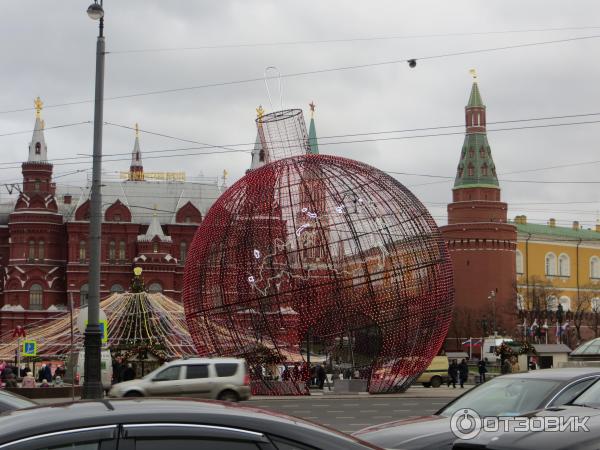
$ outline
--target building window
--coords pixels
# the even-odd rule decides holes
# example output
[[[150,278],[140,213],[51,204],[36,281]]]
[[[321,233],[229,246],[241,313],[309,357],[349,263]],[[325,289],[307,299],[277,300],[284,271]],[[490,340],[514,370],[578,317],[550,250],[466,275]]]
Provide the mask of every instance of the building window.
[[[457,170],[457,175],[460,179],[463,175],[463,173],[464,171],[462,166],[459,166]]]
[[[111,293],[120,293],[125,292],[125,290],[122,285],[121,285],[117,283],[112,286],[110,290]]]
[[[190,216],[186,216],[184,220],[185,223],[191,223],[191,218]]]
[[[524,311],[526,308],[525,300],[522,294],[517,294],[517,309],[520,311]]]
[[[35,284],[31,286],[29,293],[29,310],[43,310],[43,290],[42,286],[38,284]]]
[[[548,253],[545,258],[545,274],[548,276],[555,276],[556,274],[556,255],[553,253]]]
[[[149,285],[148,290],[149,293],[162,293],[162,287],[160,283],[156,283],[156,282]]]
[[[483,176],[487,176],[488,174],[488,167],[486,163],[484,163],[481,167],[481,175]]]
[[[153,245],[153,253],[158,253],[159,249],[159,245],[158,242],[154,242]]]
[[[469,148],[469,158],[473,158],[475,153],[474,151],[475,150],[471,148],[470,150]]]
[[[86,260],[87,247],[86,242],[85,240],[81,240],[79,244],[79,261],[83,264]]]
[[[121,215],[119,214],[115,214],[113,217],[113,221],[118,222],[122,221],[121,220]]]
[[[591,299],[591,306],[592,312],[596,313],[600,312],[600,298],[596,297]]]
[[[519,274],[523,274],[523,257],[522,253],[518,250],[516,252],[516,273]]]
[[[265,153],[264,149],[261,149],[259,153],[259,162],[264,162],[265,160]]]
[[[45,258],[45,242],[42,240],[41,239],[38,243],[38,257],[40,260],[44,260]]]
[[[125,261],[126,257],[126,242],[122,240],[119,244],[119,258],[121,261]]]
[[[485,152],[484,148],[482,147],[479,152],[480,158],[485,158],[486,155]]]
[[[40,180],[38,179],[36,179],[34,183],[34,190],[35,192],[39,192],[40,190]]]
[[[470,177],[474,176],[474,168],[472,164],[469,164],[468,167],[468,176]]]
[[[36,155],[40,155],[41,153],[41,144],[38,142],[36,142],[35,147],[35,153]]]
[[[29,261],[33,261],[35,258],[36,249],[36,245],[34,240],[30,240],[29,242],[28,255],[28,259]]]
[[[86,284],[82,285],[80,289],[80,307],[85,307],[88,303],[89,286],[86,282]]]
[[[596,279],[600,278],[600,260],[597,256],[593,256],[590,260],[590,278],[595,279]]]
[[[565,254],[561,254],[559,257],[558,264],[558,272],[559,276],[567,277],[570,276],[570,261],[569,256]]]
[[[109,244],[109,261],[113,261],[114,262],[116,258],[116,242],[114,241],[110,241]]]
[[[571,301],[571,299],[567,296],[561,296],[559,300],[559,304],[561,305],[564,312],[570,311]]]
[[[547,310],[550,311],[557,311],[558,307],[558,299],[554,295],[547,297],[546,301],[547,303]]]
[[[180,244],[180,262],[181,264],[185,263],[187,252],[187,242],[183,241]]]

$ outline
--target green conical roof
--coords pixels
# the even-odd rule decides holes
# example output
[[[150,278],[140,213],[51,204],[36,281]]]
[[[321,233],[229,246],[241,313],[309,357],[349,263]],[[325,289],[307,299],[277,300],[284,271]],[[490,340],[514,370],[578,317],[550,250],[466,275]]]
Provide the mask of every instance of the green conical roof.
[[[313,116],[311,118],[309,128],[309,138],[310,154],[319,154],[318,143],[317,138],[316,129]]]
[[[484,107],[481,96],[479,90],[477,82],[473,82],[472,88],[467,107]]]
[[[481,187],[486,187],[499,188],[495,165],[493,161],[489,144],[485,133],[466,134],[462,149],[461,156],[454,185],[454,189],[460,188]]]

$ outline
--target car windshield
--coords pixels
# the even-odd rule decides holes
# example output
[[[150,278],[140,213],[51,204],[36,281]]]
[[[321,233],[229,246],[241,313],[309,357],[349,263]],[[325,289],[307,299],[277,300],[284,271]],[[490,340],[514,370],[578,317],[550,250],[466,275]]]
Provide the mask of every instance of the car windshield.
[[[559,381],[517,378],[513,377],[500,377],[486,383],[467,393],[440,411],[440,415],[448,417],[460,409],[467,408],[472,409],[482,416],[515,416],[540,408],[544,400],[561,384]]]
[[[600,382],[596,382],[586,390],[578,397],[571,404],[578,405],[584,405],[589,406],[600,407]]]

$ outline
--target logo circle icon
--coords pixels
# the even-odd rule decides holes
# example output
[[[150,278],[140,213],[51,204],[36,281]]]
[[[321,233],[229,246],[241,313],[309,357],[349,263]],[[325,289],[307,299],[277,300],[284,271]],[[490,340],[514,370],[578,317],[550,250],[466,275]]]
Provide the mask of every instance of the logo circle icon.
[[[468,408],[464,409],[459,409],[452,415],[450,425],[452,433],[458,438],[465,440],[469,440],[475,438],[480,433],[482,426],[482,421],[480,415],[475,410]]]

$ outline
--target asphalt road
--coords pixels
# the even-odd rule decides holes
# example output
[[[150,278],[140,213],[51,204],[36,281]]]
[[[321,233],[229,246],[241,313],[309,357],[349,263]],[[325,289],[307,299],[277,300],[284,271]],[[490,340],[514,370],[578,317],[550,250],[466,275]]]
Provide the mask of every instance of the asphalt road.
[[[320,398],[312,397],[298,397],[298,399],[273,400],[269,399],[256,399],[242,403],[245,405],[259,407],[306,419],[345,432],[353,432],[368,426],[411,417],[432,414],[448,403],[452,399],[446,398],[410,398],[392,397],[340,398],[329,398],[325,397]]]

